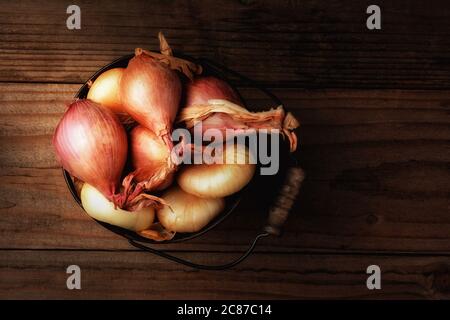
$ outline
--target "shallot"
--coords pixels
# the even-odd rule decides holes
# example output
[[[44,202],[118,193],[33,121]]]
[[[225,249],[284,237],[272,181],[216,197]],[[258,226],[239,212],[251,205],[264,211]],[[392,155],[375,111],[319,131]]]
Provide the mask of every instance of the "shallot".
[[[112,201],[118,190],[120,179],[127,156],[127,138],[125,130],[115,115],[109,110],[89,100],[77,100],[71,104],[56,128],[53,138],[53,144],[55,148],[57,157],[64,168],[72,175],[98,189],[107,199]]]
[[[102,73],[97,77],[90,87],[88,92],[87,99],[89,99],[104,106],[109,108],[113,111],[119,113],[123,113],[124,111],[120,99],[119,93],[120,81],[123,74],[124,68],[113,68]]]
[[[149,228],[152,224],[154,220],[155,214],[153,207],[148,207],[132,212],[123,210],[119,208],[115,208],[114,203],[105,198],[104,195],[91,185],[85,183],[82,188],[80,196],[84,210],[92,217],[97,220],[104,222],[130,230],[138,232]]]
[[[211,76],[200,76],[195,78],[193,82],[188,82],[185,87],[185,96],[186,96],[184,105],[187,107],[195,105],[207,104],[208,100],[215,99],[220,99],[227,100],[233,103],[241,105],[243,104],[239,96],[228,83],[218,78]]]
[[[170,203],[170,208],[166,206],[156,212],[158,219],[164,228],[176,232],[194,232],[198,231],[204,227],[223,210],[225,203],[223,198],[200,198],[194,195],[189,194],[185,192],[178,187],[170,188],[163,196],[163,199],[168,203]]]
[[[123,189],[120,188],[120,181],[127,157],[128,145],[126,133],[124,128],[114,113],[107,108],[88,100],[77,100],[71,104],[56,128],[53,138],[53,142],[58,160],[69,173],[80,180],[91,185],[101,192],[108,200],[113,202],[115,206],[131,211],[138,210],[149,205],[164,204],[163,200],[155,196],[144,193],[145,185],[135,183],[133,172],[125,177],[122,182]]]
[[[252,163],[252,155],[244,145],[235,145],[226,145],[225,149],[219,163],[209,164],[187,165],[183,168],[177,178],[178,185],[186,192],[204,198],[220,198],[225,197],[237,192],[247,185],[254,175],[256,165]]]
[[[160,139],[151,131],[140,125],[137,125],[130,133],[130,149],[131,161],[135,171],[133,172],[137,182],[146,181],[146,190],[154,190],[163,189],[170,185],[173,179],[175,167],[171,160],[170,153],[164,142]]]
[[[170,135],[172,130],[173,123],[179,107],[181,96],[182,87],[180,77],[174,70],[179,70],[189,77],[192,77],[192,73],[201,73],[201,68],[194,64],[185,60],[173,57],[172,52],[163,35],[159,34],[161,54],[156,53],[137,48],[135,51],[135,56],[130,61],[122,76],[120,88],[120,95],[124,110],[136,120],[141,125],[155,133],[157,137],[161,138],[170,150],[173,145]]]

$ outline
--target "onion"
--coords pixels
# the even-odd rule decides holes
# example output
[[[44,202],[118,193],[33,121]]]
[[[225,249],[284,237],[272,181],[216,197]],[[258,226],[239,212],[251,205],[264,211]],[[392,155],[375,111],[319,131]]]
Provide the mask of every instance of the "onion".
[[[164,204],[163,200],[155,196],[144,193],[145,185],[141,183],[136,184],[133,173],[126,176],[122,181],[123,189],[119,189],[121,175],[126,161],[128,144],[125,130],[113,112],[89,100],[78,100],[71,104],[58,125],[53,136],[53,144],[55,148],[57,157],[64,168],[74,177],[93,186],[117,206],[128,211],[134,211],[152,205]]]
[[[227,100],[236,104],[242,105],[243,104],[237,93],[226,82],[215,77],[209,76],[202,76],[194,79],[194,81],[187,83],[185,88],[186,100],[184,105],[187,107],[194,105],[205,104],[211,99],[220,99]]]
[[[55,148],[57,157],[64,168],[73,176],[95,187],[109,200],[113,200],[119,183],[121,174],[125,164],[127,155],[127,141],[126,132],[116,116],[112,112],[89,100],[77,100],[71,104],[56,128],[53,138],[53,144]]]
[[[133,212],[127,211],[117,208],[115,208],[114,203],[105,198],[98,190],[89,184],[85,183],[82,188],[80,196],[84,210],[94,219],[137,232],[147,229],[152,225],[155,215],[154,209],[151,207],[147,207]]]
[[[194,63],[180,58],[174,57],[171,49],[162,33],[160,31],[158,35],[160,43],[160,49],[161,53],[152,52],[138,48],[135,51],[135,57],[130,60],[121,80],[120,91],[120,95],[124,110],[136,120],[140,124],[154,132],[157,136],[162,138],[170,150],[173,146],[170,136],[174,120],[178,110],[181,97],[182,88],[180,79],[178,75],[174,70],[176,70],[190,79],[202,72],[202,67]]]
[[[179,186],[186,192],[193,195],[204,198],[220,198],[225,197],[237,192],[247,185],[252,178],[254,174],[256,166],[252,162],[252,158],[249,151],[246,147],[239,145],[234,145],[234,147],[226,146],[222,159],[227,160],[220,164],[211,164],[189,165],[185,166],[180,173],[177,179]],[[244,161],[238,162],[239,158],[245,160],[245,163],[239,164]]]
[[[120,99],[119,92],[120,82],[124,69],[125,68],[114,68],[109,70],[108,70],[99,75],[90,88],[87,97],[89,99],[111,109],[111,110],[115,112],[120,113],[124,112],[122,106]]]
[[[200,198],[185,192],[178,187],[174,187],[166,192],[163,196],[163,199],[170,204],[170,208],[166,206],[156,212],[160,223],[168,230],[179,232],[194,232],[198,231],[204,227],[223,210],[225,203],[224,198]]]
[[[121,100],[125,111],[144,127],[154,132],[157,137],[162,137],[169,149],[172,145],[170,135],[172,129],[172,125],[178,110],[181,96],[181,83],[177,74],[166,65],[148,55],[143,50],[136,50],[136,56],[131,59],[122,76],[120,91]]]
[[[132,131],[131,136],[131,144],[132,162],[136,170],[133,174],[136,180],[140,182],[140,188],[147,190],[161,189],[169,185],[175,167],[170,156],[173,147],[173,143],[171,138],[172,126],[178,110],[181,97],[181,80],[174,70],[178,70],[190,78],[195,74],[201,73],[201,68],[193,63],[172,56],[172,51],[163,35],[159,33],[160,46],[161,54],[147,51],[139,48],[135,50],[135,57],[131,59],[122,76],[120,87],[120,95],[124,110],[136,120],[142,127]]]
[[[167,147],[162,140],[157,137],[153,132],[147,129],[142,126],[138,125],[130,133],[130,145],[131,161],[134,168],[135,179],[138,181],[148,181],[146,185],[146,190],[158,190],[163,189],[169,186],[173,179],[173,173],[175,169],[170,157],[170,153]]]

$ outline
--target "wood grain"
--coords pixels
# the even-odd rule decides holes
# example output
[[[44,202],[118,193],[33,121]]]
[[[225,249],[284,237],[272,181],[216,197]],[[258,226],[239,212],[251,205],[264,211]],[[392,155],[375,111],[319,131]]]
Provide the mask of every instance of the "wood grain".
[[[66,28],[66,3],[59,1],[27,1],[14,2],[2,0],[0,7],[0,81],[27,82],[53,82],[76,83],[83,81],[100,67],[122,55],[134,52],[135,47],[157,48],[156,33],[163,30],[173,47],[190,55],[207,57],[272,86],[316,88],[396,88],[419,89],[449,89],[450,56],[448,35],[450,28],[446,13],[447,1],[414,1],[404,0],[396,1],[380,0],[376,2],[382,9],[382,30],[370,31],[366,28],[367,10],[370,1],[260,1],[214,1],[214,7],[221,10],[211,10],[211,3],[200,1],[146,1],[142,0],[118,1],[78,1],[82,14],[82,29],[73,31]]]
[[[445,91],[409,91],[317,90],[279,89],[274,91],[301,120],[302,124],[299,133],[301,144],[297,156],[307,174],[303,190],[282,238],[266,240],[257,249],[261,251],[314,252],[394,251],[450,253],[449,228],[450,218],[448,214],[450,189],[449,150],[450,133],[448,105],[450,98]],[[79,85],[31,84],[0,84],[0,158],[2,181],[0,191],[1,233],[0,248],[47,248],[130,249],[129,244],[92,222],[73,201],[62,177],[50,143],[54,127],[65,109],[64,103],[70,100]],[[237,250],[243,250],[264,224],[270,197],[260,195],[274,193],[268,188],[264,190],[253,188],[246,196],[238,212],[213,231],[201,238],[183,244],[167,246],[171,250],[229,250],[231,245]],[[267,106],[267,101],[253,89],[243,88],[242,93],[252,108]]]
[[[412,299],[449,298],[449,279],[450,257],[426,257],[360,256],[277,254],[255,254],[235,269],[221,272],[211,271],[195,271],[142,252],[119,252],[37,251],[33,250],[17,251],[1,251],[0,268],[0,298],[5,299],[23,298],[36,299],[179,299],[323,299],[356,299],[405,298]],[[374,263],[379,265],[383,272],[382,290],[368,290],[366,286],[366,267]],[[66,268],[73,263],[81,267],[81,290],[67,290],[66,285]],[[235,255],[223,253],[219,256],[213,253],[199,258],[204,263],[218,264],[225,259],[230,259]],[[185,258],[191,258],[197,255],[188,253],[179,255]]]
[[[66,28],[66,3],[54,0],[0,1],[0,298],[77,299],[111,298],[204,299],[393,298],[448,299],[450,290],[450,97],[449,90],[450,66],[448,1],[376,1],[382,12],[382,30],[369,31],[366,27],[368,1],[316,1],[223,0],[215,1],[76,1],[82,12],[82,30],[71,31]],[[157,50],[156,33],[162,30],[173,48],[194,57],[206,57],[252,78],[270,88],[301,121],[299,150],[295,155],[307,175],[300,195],[281,238],[264,238],[250,258],[231,271],[207,272],[188,269],[135,249],[123,239],[97,225],[73,201],[63,179],[51,145],[53,130],[81,83],[102,66],[138,47]],[[204,236],[185,243],[157,246],[176,255],[202,263],[219,264],[237,257],[263,226],[275,184],[266,179],[258,179],[253,184],[237,211],[219,226]],[[251,109],[272,106],[261,95],[238,80],[237,84]],[[66,266],[77,263],[82,269],[82,291],[66,290]],[[382,272],[382,291],[369,291],[366,287],[366,267],[372,264],[380,265]]]

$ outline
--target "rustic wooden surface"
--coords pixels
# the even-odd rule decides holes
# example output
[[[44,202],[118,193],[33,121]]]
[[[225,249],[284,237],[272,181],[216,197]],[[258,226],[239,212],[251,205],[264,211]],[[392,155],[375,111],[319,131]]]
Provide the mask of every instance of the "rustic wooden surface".
[[[449,5],[444,1],[377,1],[382,9],[382,30],[370,31],[365,28],[367,1],[288,1],[276,4],[272,1],[151,1],[78,1],[82,11],[82,30],[70,31],[65,27],[66,3],[58,1],[0,1],[0,298],[425,298],[450,298],[450,93]],[[301,120],[300,147],[297,156],[308,175],[282,238],[265,238],[250,258],[235,269],[223,272],[196,271],[133,249],[124,240],[102,228],[85,215],[72,199],[63,179],[50,143],[52,133],[68,102],[83,82],[100,67],[140,45],[154,50],[157,46],[155,34],[163,30],[174,47],[191,55],[212,58],[269,86]],[[184,243],[160,247],[175,254],[205,263],[220,263],[238,255],[263,225],[267,208],[259,193],[251,192],[232,217],[203,237]],[[67,291],[65,267],[77,263],[82,269],[82,290]],[[382,272],[382,290],[369,291],[366,287],[366,267],[372,264],[380,265]],[[240,88],[252,107],[267,103],[253,89]]]

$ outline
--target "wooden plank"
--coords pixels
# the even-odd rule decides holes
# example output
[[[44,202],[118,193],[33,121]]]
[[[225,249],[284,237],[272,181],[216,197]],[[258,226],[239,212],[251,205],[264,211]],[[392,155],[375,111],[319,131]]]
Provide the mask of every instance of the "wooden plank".
[[[316,1],[214,1],[214,7],[221,10],[211,10],[211,6],[201,1],[151,1],[138,0],[122,1],[78,1],[82,14],[82,30],[67,30],[66,25],[66,3],[58,1],[37,1],[28,0],[0,5],[0,81],[79,83],[100,67],[120,56],[133,52],[135,47],[157,48],[156,35],[159,30],[164,31],[173,47],[190,55],[207,57],[272,86],[290,86],[310,88],[330,87],[337,88],[383,88],[448,89],[450,72],[448,47],[450,26],[446,13],[446,1],[433,1],[432,5],[427,2],[406,0],[396,1],[381,0],[377,2],[382,11],[382,30],[369,31],[366,27],[368,2],[342,1],[332,0],[320,3]]]
[[[450,99],[447,91],[357,90],[314,90],[280,89],[274,91],[301,120],[302,124],[299,133],[301,144],[297,155],[308,176],[282,239],[264,239],[258,251],[367,251],[450,252],[449,233],[450,218],[448,214],[450,187],[449,165],[450,155],[449,142],[450,136],[448,107]],[[72,200],[63,180],[50,143],[54,127],[65,109],[64,103],[70,100],[79,85],[29,84],[0,84],[0,171],[2,183],[0,187],[0,248],[45,248],[130,249],[126,242],[92,222]],[[239,210],[220,226],[201,238],[167,248],[181,250],[230,250],[230,244],[236,250],[243,250],[264,223],[269,199],[268,195],[274,193],[268,188],[262,190],[255,188],[247,194]],[[250,106],[267,106],[267,101],[251,89],[241,89]]]
[[[26,251],[1,251],[0,270],[0,299],[7,299],[139,299],[314,299],[319,298],[338,299],[416,299],[449,298],[449,279],[450,257],[406,257],[361,255],[356,256],[284,254],[254,254],[247,260],[233,269],[226,271],[200,271],[181,266],[152,255],[140,252],[128,252]],[[203,263],[218,264],[233,257],[235,254],[207,254],[183,253],[182,257],[196,260]],[[367,275],[366,268],[373,264],[379,265],[382,271],[381,290],[368,290],[366,286]],[[67,290],[66,285],[66,267],[75,264],[81,268],[81,290]]]

